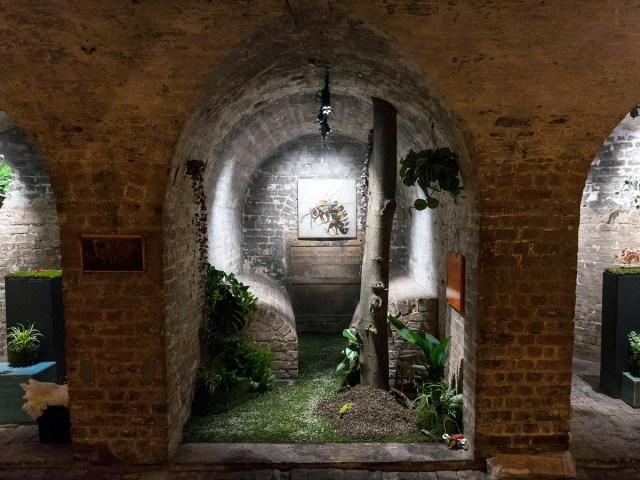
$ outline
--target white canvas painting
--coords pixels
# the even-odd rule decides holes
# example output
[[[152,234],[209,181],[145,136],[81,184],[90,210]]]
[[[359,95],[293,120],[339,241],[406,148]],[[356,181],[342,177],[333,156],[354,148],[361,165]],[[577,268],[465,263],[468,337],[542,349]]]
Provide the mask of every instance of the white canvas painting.
[[[328,239],[356,238],[356,183],[354,179],[298,179],[298,238]]]

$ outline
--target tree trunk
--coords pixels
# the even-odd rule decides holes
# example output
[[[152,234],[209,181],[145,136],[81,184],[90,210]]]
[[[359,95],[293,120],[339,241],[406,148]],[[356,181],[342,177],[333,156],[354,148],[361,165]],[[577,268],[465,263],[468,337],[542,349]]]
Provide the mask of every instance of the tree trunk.
[[[360,300],[356,314],[358,320],[357,329],[363,341],[360,357],[361,367],[361,384],[387,389],[389,385],[389,368],[387,334],[387,319],[390,247],[392,222],[396,204],[395,200],[397,161],[397,111],[392,105],[381,99],[373,98],[374,119],[373,138],[373,149],[369,164],[369,185],[365,243],[364,248]]]

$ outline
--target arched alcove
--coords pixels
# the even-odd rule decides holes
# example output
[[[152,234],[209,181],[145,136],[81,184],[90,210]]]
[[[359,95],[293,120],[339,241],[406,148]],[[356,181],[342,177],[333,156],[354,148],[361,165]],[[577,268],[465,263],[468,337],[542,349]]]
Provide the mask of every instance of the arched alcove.
[[[178,445],[182,426],[188,417],[198,361],[198,328],[202,321],[202,295],[199,278],[196,215],[200,207],[194,195],[186,163],[198,159],[204,166],[202,184],[207,197],[208,225],[208,260],[223,270],[242,272],[245,260],[242,245],[243,209],[250,184],[260,166],[288,143],[314,135],[320,145],[318,125],[313,123],[319,109],[313,95],[323,86],[324,69],[309,66],[289,17],[283,17],[280,21],[263,28],[236,46],[231,54],[216,65],[187,122],[173,158],[164,209],[165,287],[170,451]],[[354,18],[336,12],[332,19],[331,84],[333,111],[329,121],[334,135],[346,137],[364,145],[373,122],[371,96],[380,97],[393,104],[398,112],[398,156],[404,156],[408,150],[430,146],[449,146],[458,153],[461,172],[465,185],[465,196],[455,201],[446,199],[440,209],[415,213],[407,217],[405,272],[439,298],[440,336],[454,334],[452,364],[457,371],[464,361],[465,427],[468,436],[473,438],[475,411],[475,354],[478,242],[478,210],[475,178],[465,146],[452,114],[437,91],[415,64],[408,60],[387,37]],[[457,314],[446,302],[446,252],[454,250],[466,256],[466,294],[463,315]],[[327,19],[316,11],[299,12],[299,26],[303,41],[312,46],[323,37]],[[404,187],[399,183],[400,204],[410,205],[418,195],[417,189]]]
[[[624,182],[640,179],[640,119],[632,119],[628,114],[611,132],[592,161],[581,202],[577,272],[574,356],[585,360],[600,361],[601,350],[602,283],[604,269],[622,264],[622,251],[627,248],[640,249],[640,211],[633,197],[639,193],[634,187],[625,191]]]
[[[35,145],[15,123],[5,113],[0,111],[0,162],[6,163],[12,170],[13,178],[8,190],[6,198],[0,210],[0,360],[6,361],[6,320],[4,275],[19,271],[41,269],[61,269],[59,224],[56,209],[56,201],[45,166]]]

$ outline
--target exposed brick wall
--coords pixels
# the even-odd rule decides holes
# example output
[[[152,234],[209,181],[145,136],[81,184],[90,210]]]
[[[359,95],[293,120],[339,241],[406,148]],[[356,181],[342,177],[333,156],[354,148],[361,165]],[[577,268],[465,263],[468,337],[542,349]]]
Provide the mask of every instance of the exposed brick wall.
[[[167,366],[167,408],[168,432],[167,451],[172,452],[180,444],[182,427],[189,416],[195,387],[195,373],[200,361],[199,327],[204,326],[203,307],[203,276],[199,269],[197,246],[198,236],[194,219],[198,210],[190,180],[183,165],[176,177],[175,189],[168,189],[163,217],[165,250],[164,258],[165,302],[165,315],[168,320],[165,327],[166,343]],[[188,192],[182,198],[178,198],[178,194]]]
[[[243,274],[238,276],[239,281],[250,287],[250,291],[258,298],[257,311],[248,316],[245,331],[257,346],[269,348],[276,358],[271,366],[277,382],[292,383],[298,380],[298,339],[294,314],[289,297],[277,283],[261,275],[249,275]]]
[[[298,239],[298,178],[338,178],[351,179],[355,187],[360,178],[367,145],[339,134],[332,133],[323,140],[319,134],[304,136],[283,145],[268,159],[257,168],[247,190],[243,211],[242,246],[244,271],[262,274],[278,282],[282,288],[287,288],[293,301],[297,331],[340,331],[348,325],[357,301],[358,281],[346,272],[340,277],[327,281],[323,285],[307,284],[309,280],[299,278],[292,284],[295,269],[290,263],[290,256],[293,246],[342,246],[353,244],[354,240],[328,240],[316,241]],[[350,232],[357,228],[358,239],[362,238],[358,223],[359,219],[349,218]],[[356,201],[357,206],[361,204],[362,198],[358,190]],[[310,291],[312,299],[307,298]]]
[[[4,274],[33,269],[60,269],[60,235],[54,194],[43,162],[35,146],[25,135],[4,113],[0,112],[0,161],[9,165],[13,171],[13,179],[5,200],[0,210],[0,361],[6,361],[6,311]]]
[[[235,162],[253,168],[288,140],[314,132],[299,109],[289,109],[294,95],[317,90],[317,79],[310,70],[282,1],[253,1],[115,2],[53,0],[36,6],[24,1],[3,3],[0,44],[13,46],[0,77],[0,104],[38,146],[47,167],[58,205],[68,338],[73,346],[68,357],[74,449],[92,457],[137,462],[164,461],[176,447],[188,408],[201,299],[197,287],[189,182],[183,180],[186,160],[196,158],[207,162],[206,175],[217,175],[216,163]],[[470,280],[476,279],[476,314],[465,313],[465,351],[477,388],[467,391],[476,422],[466,426],[476,457],[503,451],[563,450],[567,447],[580,200],[589,167],[602,142],[637,99],[634,88],[640,59],[634,28],[640,13],[621,0],[608,3],[578,1],[464,2],[345,0],[331,10],[308,0],[298,0],[294,6],[303,39],[313,55],[334,62],[336,92],[351,102],[345,114],[336,109],[336,125],[347,125],[345,135],[366,141],[356,129],[371,122],[366,99],[375,94],[391,101],[399,109],[400,153],[411,143],[426,143],[431,116],[455,149],[462,153],[463,178],[473,186],[468,228],[480,227]],[[80,270],[78,236],[82,233],[142,233],[147,235],[148,270],[143,274],[83,274]],[[242,39],[264,26],[272,26],[246,42]],[[111,355],[122,360],[111,370]]]
[[[575,356],[596,361],[600,359],[602,282],[603,269],[619,264],[623,248],[640,248],[640,212],[633,203],[632,192],[621,192],[620,188],[625,179],[640,178],[640,120],[634,120],[627,116],[613,131],[593,160],[581,201],[575,319]]]
[[[430,296],[430,292],[423,288],[413,279],[407,275],[392,276],[390,280],[388,313],[398,318],[411,329],[422,334],[427,333],[438,337],[438,302],[437,298]],[[396,377],[398,364],[408,357],[419,358],[423,355],[421,350],[418,346],[411,344],[399,336],[394,328],[390,327],[390,334],[388,338],[389,360],[389,374],[393,384],[399,379]],[[422,363],[418,359],[416,363]]]
[[[478,276],[478,207],[476,188],[472,175],[465,175],[463,167],[461,174],[465,190],[456,200],[447,194],[435,194],[441,203],[437,209],[414,212],[408,219],[408,273],[437,300],[437,327],[434,331],[439,340],[451,336],[449,363],[446,374],[465,394],[463,408],[465,432],[469,437],[473,437],[475,422],[475,402],[476,378],[475,373]],[[448,251],[462,253],[465,261],[464,284],[464,303],[463,312],[459,313],[448,304],[446,297],[447,274],[446,260]],[[417,197],[424,198],[424,194],[416,188],[410,189],[405,188],[401,191],[410,205]],[[413,150],[447,145],[447,141],[436,136],[433,143],[412,145]],[[465,153],[459,146],[449,145],[461,157]]]
[[[285,286],[287,274],[287,235],[297,235],[297,178],[350,178],[356,183],[360,181],[367,145],[340,135],[331,134],[321,142],[319,135],[302,137],[285,145],[255,171],[252,181],[248,188],[243,211],[243,238],[242,245],[243,267],[245,271],[264,274]],[[406,210],[401,203],[394,216],[391,263],[390,268],[396,273],[405,269],[406,247]],[[350,219],[350,228],[357,228],[360,236],[359,219]],[[339,245],[344,242],[338,240],[323,243]],[[358,189],[357,204],[362,203],[361,195]]]

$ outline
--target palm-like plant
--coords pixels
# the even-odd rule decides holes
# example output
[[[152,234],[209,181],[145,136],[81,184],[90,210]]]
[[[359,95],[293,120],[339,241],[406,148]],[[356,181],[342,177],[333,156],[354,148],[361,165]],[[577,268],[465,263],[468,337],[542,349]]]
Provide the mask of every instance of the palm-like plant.
[[[444,377],[444,369],[449,356],[448,346],[451,340],[451,336],[440,341],[425,331],[424,337],[418,333],[413,331],[403,323],[396,317],[389,315],[388,319],[390,323],[402,338],[420,347],[425,354],[427,371],[425,375],[425,380],[432,382],[440,382]]]

